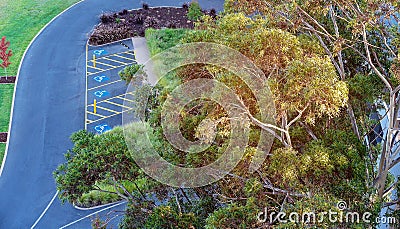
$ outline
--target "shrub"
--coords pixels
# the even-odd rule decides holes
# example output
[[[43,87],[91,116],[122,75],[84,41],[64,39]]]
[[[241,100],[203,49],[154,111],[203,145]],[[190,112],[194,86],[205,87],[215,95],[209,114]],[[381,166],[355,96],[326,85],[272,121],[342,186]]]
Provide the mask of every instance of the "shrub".
[[[153,17],[147,17],[144,21],[143,25],[145,29],[150,28],[158,28],[159,26],[159,20]]]
[[[142,7],[144,10],[148,10],[149,9],[149,5],[147,3],[143,3],[142,6]]]
[[[188,9],[189,5],[188,7],[188,3],[183,3],[182,8],[184,9]]]
[[[217,13],[215,9],[211,9],[209,13],[209,17],[210,16],[214,18],[217,16]]]
[[[126,81],[127,84],[132,80],[135,75],[143,66],[144,65],[135,64],[126,67],[118,73],[122,80]]]
[[[124,9],[120,12],[119,13],[120,16],[127,15],[128,14],[128,10],[126,9]]]
[[[99,25],[90,37],[89,42],[94,45],[99,45],[107,43],[114,41],[125,39],[133,36],[133,32],[132,31],[128,26],[124,25],[117,26],[102,24],[103,25]]]
[[[100,15],[100,19],[101,23],[105,23],[104,24],[113,22],[113,18],[112,15],[105,13],[104,13]]]
[[[134,16],[135,23],[139,25],[143,25],[145,19],[143,15],[142,14],[138,14]]]
[[[192,2],[189,7],[188,11],[187,16],[189,20],[196,21],[200,19],[203,15],[205,13],[203,13],[201,8],[198,2]]]

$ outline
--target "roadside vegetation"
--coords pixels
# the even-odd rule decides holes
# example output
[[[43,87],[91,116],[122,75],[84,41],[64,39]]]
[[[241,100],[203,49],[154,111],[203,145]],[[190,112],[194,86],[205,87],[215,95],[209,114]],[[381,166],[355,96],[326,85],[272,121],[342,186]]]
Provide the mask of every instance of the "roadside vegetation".
[[[12,100],[14,87],[14,84],[0,84],[0,132],[7,132],[8,130],[9,125],[8,125],[10,117],[10,113]]]
[[[7,75],[12,76],[16,75],[23,54],[30,42],[43,26],[49,22],[52,18],[74,3],[78,2],[80,0],[2,0],[0,3],[0,16],[1,20],[0,27],[0,37],[5,36],[10,43],[10,49],[12,50],[13,54],[10,59],[11,64],[7,69]],[[11,105],[14,85],[8,84],[10,85],[0,85],[0,132],[8,132]],[[0,147],[0,153],[3,154],[5,147]],[[0,75],[4,74],[2,71]]]
[[[0,143],[0,161],[2,162],[4,156],[6,145],[5,143]]]
[[[257,1],[227,0],[224,13],[217,17],[203,15],[192,30],[148,29],[145,34],[152,56],[177,44],[195,42],[212,42],[233,48],[252,60],[264,74],[257,83],[270,88],[276,111],[273,122],[265,120],[255,94],[242,79],[222,68],[201,64],[186,65],[168,73],[166,79],[153,88],[143,85],[142,90],[152,90],[144,118],[147,126],[132,124],[126,127],[128,139],[135,146],[129,152],[120,129],[97,136],[81,131],[71,136],[75,146],[66,156],[68,161],[57,169],[55,176],[61,199],[73,202],[98,188],[96,184],[105,182],[116,187],[114,191],[129,202],[120,228],[312,228],[376,228],[375,218],[384,207],[391,206],[390,214],[399,220],[399,197],[391,195],[394,189],[399,193],[400,183],[396,176],[387,171],[400,162],[397,133],[400,90],[400,72],[398,51],[400,40],[397,1],[372,2],[368,1],[348,2],[293,1],[289,2],[266,1],[266,5]],[[192,154],[175,149],[164,136],[161,118],[163,104],[176,86],[200,78],[215,79],[223,83],[237,94],[250,129],[249,142],[242,159],[232,171],[222,179],[208,186],[189,189],[167,187],[146,176],[133,160],[136,153],[146,153],[148,149],[139,133],[147,132],[154,148],[163,159],[175,165],[192,168],[205,166],[216,160],[228,146],[232,128],[224,108],[210,100],[200,99],[188,103],[180,112],[179,127],[183,137],[191,141],[209,141],[210,146],[202,152]],[[288,221],[270,220],[260,221],[258,215],[266,208],[271,212],[315,213],[319,220],[307,221]],[[258,143],[264,130],[274,136],[274,141],[265,161],[254,173],[249,173],[250,163],[257,152]],[[371,221],[332,221],[330,217],[321,218],[328,212],[348,214],[371,212]],[[372,112],[390,107],[386,112],[389,128],[385,133],[372,133],[378,123],[370,119]],[[128,191],[126,181],[136,184],[134,192]],[[382,21],[382,18],[391,18],[394,22]],[[377,136],[382,140],[381,145],[375,140]],[[136,185],[143,180],[144,187]],[[346,206],[338,205],[342,201],[346,202]],[[203,126],[212,122],[213,127]],[[140,87],[134,93],[141,93]]]
[[[6,36],[10,43],[10,48],[13,52],[14,55],[10,58],[10,62],[12,63],[8,69],[9,75],[16,75],[20,61],[25,50],[30,42],[43,26],[59,13],[74,3],[79,1],[77,0],[3,0],[0,4],[0,16],[1,20],[0,27],[0,36]]]

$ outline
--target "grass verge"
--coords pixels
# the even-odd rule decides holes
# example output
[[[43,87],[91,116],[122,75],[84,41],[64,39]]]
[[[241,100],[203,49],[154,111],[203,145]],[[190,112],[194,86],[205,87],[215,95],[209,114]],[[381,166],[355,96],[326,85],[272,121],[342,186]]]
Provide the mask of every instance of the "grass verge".
[[[0,132],[7,132],[8,130],[9,124],[9,120],[11,108],[12,98],[13,96],[14,84],[0,84]],[[5,152],[5,148],[6,144],[2,143],[0,143],[0,166],[2,163],[3,157]]]
[[[23,54],[28,45],[33,38],[40,30],[47,23],[54,17],[68,7],[79,0],[2,0],[0,3],[0,16],[1,20],[0,27],[0,36],[6,36],[8,41],[10,41],[10,47],[14,54],[10,59],[11,64],[8,70],[9,75],[16,75],[19,64]],[[4,75],[4,72],[1,72],[0,75]]]
[[[1,163],[3,159],[5,151],[6,145],[5,143],[0,143],[0,165],[1,167]]]
[[[34,37],[51,19],[74,3],[78,2],[80,0],[0,0],[0,16],[1,20],[0,27],[0,38],[6,36],[8,41],[10,41],[10,48],[14,54],[10,59],[11,64],[7,70],[7,75],[16,75],[23,54],[30,42]],[[0,132],[8,132],[9,118],[14,85],[6,84],[2,84],[0,87]],[[0,144],[0,165],[2,160],[5,149],[5,144]],[[0,75],[5,75],[4,69],[0,69]]]
[[[0,84],[0,132],[6,132],[8,131],[11,106],[13,94],[14,86],[14,84]]]

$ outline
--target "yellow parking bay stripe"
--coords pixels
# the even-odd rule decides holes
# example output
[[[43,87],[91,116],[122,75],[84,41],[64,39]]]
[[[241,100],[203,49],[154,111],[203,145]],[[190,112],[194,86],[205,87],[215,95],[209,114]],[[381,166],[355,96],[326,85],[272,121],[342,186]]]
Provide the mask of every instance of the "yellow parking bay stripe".
[[[133,61],[135,60],[131,58],[129,58],[115,54],[114,56],[125,59]]]
[[[122,107],[127,109],[131,109],[130,108],[121,104],[116,103],[109,101],[103,101],[105,102],[113,105]]]
[[[88,114],[90,114],[104,118],[106,118],[106,116],[101,115],[97,113],[92,113],[94,112],[87,111]]]
[[[113,67],[114,67],[116,66],[108,64],[98,61],[100,60],[96,60],[96,63],[99,64],[106,66]],[[93,62],[93,60],[88,61],[91,62]]]
[[[93,69],[100,70],[104,70],[102,68],[98,68],[90,65],[87,66]]]
[[[118,96],[118,98],[124,100],[134,103],[135,101],[128,99],[122,96]]]
[[[124,64],[122,66],[130,64],[131,63],[125,62],[124,62],[116,60],[110,58],[104,57],[104,59],[111,61],[118,62],[116,63]]]
[[[129,64],[128,62],[127,64],[119,65],[121,66],[116,66],[112,68],[102,70],[97,72],[93,72],[92,74],[92,72],[89,74],[88,75],[98,74],[103,72],[115,69]]]
[[[126,95],[126,94],[131,95],[133,95],[133,93],[131,92],[127,93],[126,93],[119,95],[103,100],[99,102],[96,103],[99,104],[100,104],[104,102],[107,102],[116,98],[121,99],[120,97]],[[93,104],[89,104],[89,105],[86,106],[89,107],[93,106]]]
[[[118,115],[122,113],[124,113],[133,109],[128,109],[130,110],[126,110],[122,112],[116,114],[110,115],[106,117],[98,119],[94,121],[91,121],[89,124],[100,121],[105,119],[110,118],[114,116]]]
[[[97,108],[100,109],[108,111],[114,113],[115,113],[117,114],[122,113],[111,109],[105,108],[98,105],[97,104]]]
[[[88,91],[96,89],[102,87],[112,84],[122,81],[121,79],[119,80],[118,80],[105,84],[100,85],[95,87],[89,88]]]

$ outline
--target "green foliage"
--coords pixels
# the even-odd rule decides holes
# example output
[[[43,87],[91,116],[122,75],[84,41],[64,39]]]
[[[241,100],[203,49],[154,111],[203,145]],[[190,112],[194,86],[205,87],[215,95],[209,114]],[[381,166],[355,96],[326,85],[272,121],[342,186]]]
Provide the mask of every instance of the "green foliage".
[[[168,206],[162,206],[156,207],[152,213],[147,220],[144,228],[161,229],[175,229],[197,228],[194,226],[198,224],[197,219],[193,212],[187,213],[182,213],[178,211],[172,207],[167,205]]]
[[[95,186],[96,186],[96,190],[93,190],[87,193],[82,194],[82,196],[77,199],[76,205],[82,207],[90,207],[102,205],[115,202],[120,200],[122,199],[117,193],[117,192],[121,193],[125,192],[120,188],[116,188],[112,185],[108,184],[105,182],[97,182]],[[137,193],[137,190],[133,183],[129,181],[123,181],[121,182],[129,193],[136,193],[137,196],[139,196],[139,193]],[[143,190],[142,187],[141,190]]]
[[[366,75],[358,73],[351,78],[347,80],[348,85],[349,87],[349,91],[350,101],[360,109],[367,110],[367,104],[373,104],[376,100],[382,93],[384,86],[382,82],[379,77],[373,74],[369,75]]]
[[[13,98],[14,84],[0,84],[0,132],[7,132],[9,127],[9,125],[11,106],[12,100]]]
[[[215,202],[213,198],[207,196],[203,198],[189,202],[179,200],[180,203],[179,208],[175,199],[171,199],[166,203],[153,208],[151,203],[145,201],[136,203],[129,203],[126,211],[126,215],[119,227],[124,229],[133,228],[147,228],[149,229],[158,228],[162,229],[167,228],[204,228],[207,216],[215,210]],[[151,209],[151,211],[143,210],[144,209]]]
[[[0,162],[2,162],[4,156],[6,145],[5,143],[0,143]]]
[[[188,10],[187,16],[189,20],[196,21],[200,19],[204,14],[198,2],[192,1],[194,2],[191,2],[189,7]]]
[[[77,0],[2,0],[0,3],[0,15],[1,21],[0,26],[1,36],[6,36],[9,40],[11,44],[10,47],[13,51],[14,55],[10,58],[10,62],[13,63],[8,69],[9,75],[16,75],[22,56],[29,43],[39,31],[45,25],[58,14],[71,5],[79,1]]]
[[[150,54],[152,56],[154,56],[159,53],[167,49],[177,45],[179,44],[181,40],[190,30],[186,29],[162,29],[158,30],[151,28],[150,28],[145,31],[145,35]]]
[[[122,220],[119,225],[119,228],[123,229],[142,228],[143,228],[147,218],[151,212],[144,209],[150,209],[150,211],[153,207],[153,203],[152,203],[148,201],[141,201],[139,202],[129,202],[127,206],[124,218]]]
[[[126,67],[122,70],[118,72],[118,74],[122,80],[123,80],[128,84],[132,81],[135,76],[135,74],[142,70],[143,66],[144,65],[138,64],[134,64]]]
[[[97,182],[110,182],[119,186],[123,186],[123,181],[128,180],[133,180],[139,176],[139,172],[138,168],[129,154],[121,128],[116,128],[111,131],[100,135],[95,135],[86,131],[80,131],[75,133],[70,137],[75,147],[65,155],[67,162],[58,166],[54,174],[55,179],[57,184],[57,188],[60,192],[59,196],[62,201],[76,202],[82,195],[96,189]]]
[[[257,215],[259,211],[259,207],[256,204],[254,198],[249,198],[244,206],[240,204],[236,203],[230,204],[215,211],[208,217],[206,221],[207,223],[205,227],[207,229],[217,229],[240,228],[255,228],[257,221]]]
[[[291,33],[280,29],[271,28],[268,21],[260,17],[250,18],[241,13],[236,14],[227,14],[215,21],[205,17],[204,22],[198,24],[195,31],[187,34],[183,42],[213,42],[227,46],[237,50],[242,53],[255,63],[268,77],[268,83],[274,98],[277,115],[277,123],[280,123],[279,119],[286,116],[296,116],[298,112],[303,110],[302,117],[306,122],[314,124],[316,118],[326,115],[330,117],[336,117],[341,109],[347,105],[348,97],[348,89],[346,83],[340,80],[333,65],[328,57],[324,55],[323,49],[314,38],[302,36],[297,37]],[[245,99],[244,90],[236,91]]]

